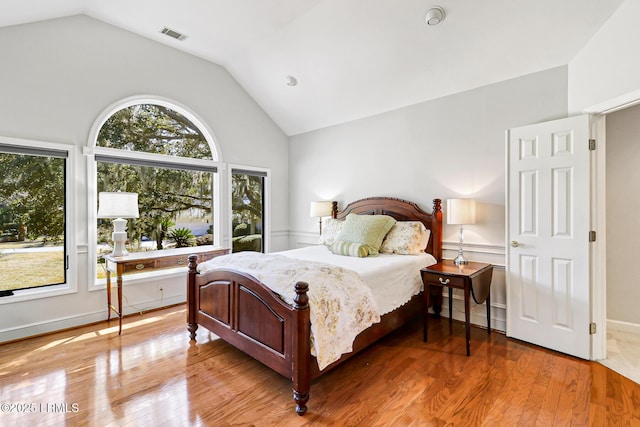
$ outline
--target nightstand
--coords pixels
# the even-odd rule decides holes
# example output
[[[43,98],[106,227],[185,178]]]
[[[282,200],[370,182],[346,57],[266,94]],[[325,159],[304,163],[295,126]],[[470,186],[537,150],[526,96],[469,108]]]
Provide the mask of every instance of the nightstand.
[[[470,299],[472,295],[475,302],[480,304],[486,301],[487,319],[487,331],[491,333],[490,312],[490,287],[492,278],[493,266],[490,264],[471,262],[465,265],[456,266],[452,260],[446,260],[421,269],[421,275],[424,286],[425,311],[424,316],[424,341],[427,342],[428,321],[429,317],[428,309],[429,305],[429,286],[449,287],[449,322],[452,322],[452,289],[463,289],[464,293],[465,317],[466,343],[466,354],[470,356]]]

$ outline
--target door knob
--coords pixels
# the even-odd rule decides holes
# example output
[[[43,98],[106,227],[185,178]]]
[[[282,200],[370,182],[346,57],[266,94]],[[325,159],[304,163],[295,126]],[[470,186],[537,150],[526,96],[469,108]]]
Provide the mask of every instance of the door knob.
[[[521,246],[522,246],[524,245],[515,240],[514,239],[511,243],[511,246],[515,248]]]

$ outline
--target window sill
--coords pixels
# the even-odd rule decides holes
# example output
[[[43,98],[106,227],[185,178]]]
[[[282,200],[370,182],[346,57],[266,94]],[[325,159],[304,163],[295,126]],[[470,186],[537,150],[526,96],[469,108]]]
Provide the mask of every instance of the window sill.
[[[68,284],[62,284],[58,285],[55,285],[31,289],[16,290],[12,296],[0,297],[0,305],[21,302],[64,295],[76,293],[77,289],[73,288]]]

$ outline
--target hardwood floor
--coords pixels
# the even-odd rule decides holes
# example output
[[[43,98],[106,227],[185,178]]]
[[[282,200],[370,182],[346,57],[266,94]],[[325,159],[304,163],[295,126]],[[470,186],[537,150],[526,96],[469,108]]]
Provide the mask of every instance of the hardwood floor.
[[[640,426],[640,386],[598,363],[584,361],[509,339],[497,332],[488,336],[485,330],[472,328],[471,357],[465,357],[464,324],[454,322],[451,336],[447,319],[430,322],[429,343],[422,343],[421,321],[411,323],[313,383],[308,413],[300,418],[294,411],[290,382],[202,329],[198,331],[197,345],[189,341],[186,329],[186,313],[184,305],[125,318],[123,336],[117,336],[117,320],[0,346],[0,426],[69,425],[196,426],[252,425],[263,426],[337,425],[358,426],[380,425],[403,426],[566,426],[575,425],[610,426]]]

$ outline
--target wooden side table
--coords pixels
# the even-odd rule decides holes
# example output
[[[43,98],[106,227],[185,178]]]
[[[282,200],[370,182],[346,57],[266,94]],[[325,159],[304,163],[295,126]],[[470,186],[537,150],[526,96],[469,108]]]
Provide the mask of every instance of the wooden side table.
[[[470,357],[470,299],[472,295],[475,302],[480,304],[486,301],[487,319],[487,331],[491,334],[490,311],[490,290],[493,268],[491,264],[471,262],[469,264],[457,266],[452,260],[446,260],[421,269],[421,274],[424,286],[425,309],[424,316],[424,333],[423,340],[427,343],[429,295],[429,286],[449,287],[449,322],[452,322],[452,289],[463,289],[464,293],[465,317],[466,343],[466,354]]]
[[[229,253],[229,249],[217,248],[210,246],[198,246],[196,247],[190,247],[151,251],[137,252],[131,253],[125,256],[115,257],[109,254],[104,256],[106,271],[106,282],[108,310],[108,316],[107,321],[110,320],[112,310],[119,318],[119,336],[122,332],[122,277],[124,273],[132,271],[145,271],[157,269],[188,266],[188,256],[192,254],[198,254],[198,263]],[[116,274],[118,307],[117,309],[111,304],[111,273]],[[185,286],[186,284],[186,274],[185,276]]]

